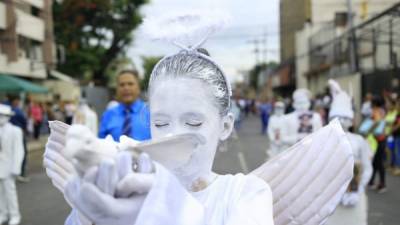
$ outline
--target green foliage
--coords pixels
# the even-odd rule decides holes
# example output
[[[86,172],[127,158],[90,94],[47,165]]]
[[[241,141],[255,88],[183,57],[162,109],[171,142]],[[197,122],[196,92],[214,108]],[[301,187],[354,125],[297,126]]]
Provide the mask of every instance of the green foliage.
[[[279,65],[275,62],[271,62],[267,63],[263,63],[255,65],[250,71],[249,73],[250,79],[250,87],[257,91],[258,88],[258,78],[261,72],[262,71],[267,68],[272,68],[272,69],[277,67]]]
[[[127,46],[132,42],[132,32],[141,22],[141,16],[138,9],[143,5],[147,3],[147,0],[63,0],[63,1],[53,1],[53,7],[54,29],[56,37],[56,43],[64,46],[66,50],[66,61],[62,64],[58,65],[59,70],[77,78],[82,78],[83,74],[92,73],[92,78],[96,83],[103,84],[107,83],[105,72],[110,63],[118,57],[124,54]]]
[[[144,73],[144,77],[141,81],[141,86],[142,90],[147,90],[150,77],[152,71],[154,67],[161,58],[162,57],[144,57],[142,58],[143,62]]]

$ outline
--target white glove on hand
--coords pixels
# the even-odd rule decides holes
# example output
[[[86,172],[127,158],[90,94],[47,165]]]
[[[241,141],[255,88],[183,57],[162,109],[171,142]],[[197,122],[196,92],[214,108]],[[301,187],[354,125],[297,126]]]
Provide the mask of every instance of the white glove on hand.
[[[45,169],[46,169],[46,173],[51,180],[53,184],[60,192],[64,193],[64,189],[66,184],[68,180],[74,176],[75,172],[74,168],[71,162],[70,162],[60,153],[64,147],[60,142],[56,140],[52,140],[52,137],[50,137],[46,145],[43,162]]]
[[[125,225],[134,224],[139,213],[142,205],[146,197],[146,193],[150,190],[154,179],[153,174],[135,173],[132,169],[132,162],[131,155],[126,152],[118,153],[116,163],[108,160],[103,160],[98,168],[95,167],[86,172],[82,180],[77,177],[68,182],[65,191],[66,198],[70,200],[75,207],[82,213],[97,225]],[[147,165],[152,163],[147,155],[141,155],[138,160],[138,170],[148,169]]]

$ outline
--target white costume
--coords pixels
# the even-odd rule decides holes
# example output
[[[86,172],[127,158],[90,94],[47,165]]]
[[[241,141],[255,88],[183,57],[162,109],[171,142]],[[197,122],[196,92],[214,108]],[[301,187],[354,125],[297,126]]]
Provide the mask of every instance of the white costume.
[[[268,137],[270,142],[269,145],[270,148],[266,151],[270,158],[278,154],[289,147],[289,145],[284,145],[282,142],[282,127],[283,127],[285,123],[284,108],[284,103],[282,102],[276,102],[274,106],[274,114],[270,117],[268,126],[267,131]]]
[[[96,113],[89,106],[85,101],[86,100],[81,100],[81,101],[74,115],[72,124],[81,124],[86,126],[95,134],[99,133],[98,132],[98,117]]]
[[[51,132],[44,157],[45,170],[55,186],[61,191],[74,210],[66,221],[66,225],[85,225],[89,224],[104,225],[245,225],[283,225],[296,224],[319,225],[332,213],[348,185],[352,175],[354,163],[350,145],[338,122],[334,122],[301,140],[298,144],[267,162],[249,175],[217,175],[211,170],[218,143],[227,139],[233,130],[233,115],[229,112],[231,92],[230,84],[221,70],[209,56],[197,50],[212,32],[218,29],[220,23],[214,21],[212,16],[197,14],[186,14],[171,18],[165,18],[149,28],[158,34],[155,38],[168,40],[182,48],[181,52],[165,57],[157,63],[151,75],[149,89],[152,140],[140,144],[128,138],[121,138],[119,145],[109,140],[100,140],[86,132],[84,127],[77,125],[70,127],[59,122],[50,123]],[[206,35],[188,45],[183,44],[176,35],[186,38],[198,33]],[[183,138],[189,136],[197,136],[193,141]],[[179,146],[183,142],[189,142],[193,145]],[[132,169],[132,154],[136,162]],[[205,24],[211,25],[207,29],[203,29]]]
[[[282,134],[282,142],[287,145],[290,146],[294,144],[306,136],[316,131],[322,127],[322,120],[319,114],[315,112],[309,110],[310,104],[310,92],[306,89],[297,89],[293,94],[293,104],[295,111],[284,116],[285,124],[283,127]]]
[[[334,213],[328,220],[327,225],[347,224],[356,225],[367,225],[368,200],[365,193],[365,189],[370,179],[372,172],[372,167],[371,163],[372,151],[365,139],[361,136],[350,132],[345,132],[348,138],[352,147],[355,163],[359,174],[356,174],[348,191],[344,195],[339,206]],[[348,129],[352,125],[352,121],[354,117],[354,113],[352,109],[352,103],[351,99],[339,86],[335,81],[331,80],[329,82],[333,98],[329,117],[332,119],[337,117],[341,122],[344,129]]]
[[[24,154],[22,130],[8,122],[9,119],[12,114],[11,107],[1,104],[0,105],[0,224],[9,220],[9,224],[15,225],[20,223],[21,217],[18,204],[17,191],[15,183],[15,177],[21,173],[21,167]]]

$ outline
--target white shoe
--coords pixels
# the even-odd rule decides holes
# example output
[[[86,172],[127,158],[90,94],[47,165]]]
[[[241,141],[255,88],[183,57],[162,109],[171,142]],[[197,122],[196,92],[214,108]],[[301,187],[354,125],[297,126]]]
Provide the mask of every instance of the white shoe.
[[[21,222],[21,218],[11,218],[9,222],[7,223],[10,225],[19,225]]]

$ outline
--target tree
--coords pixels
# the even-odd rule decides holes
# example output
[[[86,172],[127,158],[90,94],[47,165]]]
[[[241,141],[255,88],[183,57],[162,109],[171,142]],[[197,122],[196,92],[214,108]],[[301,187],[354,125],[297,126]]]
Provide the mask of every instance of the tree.
[[[263,63],[255,65],[250,71],[249,73],[250,79],[250,87],[251,87],[255,90],[259,89],[258,88],[258,78],[261,72],[267,68],[269,68],[273,69],[277,67],[279,65],[275,62],[270,62],[268,63]]]
[[[144,76],[141,82],[141,86],[142,90],[146,91],[147,90],[150,77],[152,71],[154,67],[157,63],[162,57],[143,57],[142,60],[143,60]]]
[[[59,70],[78,78],[88,73],[95,83],[103,85],[107,83],[105,72],[110,63],[119,56],[124,54],[127,46],[132,42],[132,32],[141,22],[141,16],[139,12],[139,8],[148,2],[146,0],[65,0],[61,1],[54,1],[53,8],[54,27],[56,38],[56,43],[64,46],[66,50],[66,61],[62,64],[58,65]]]

